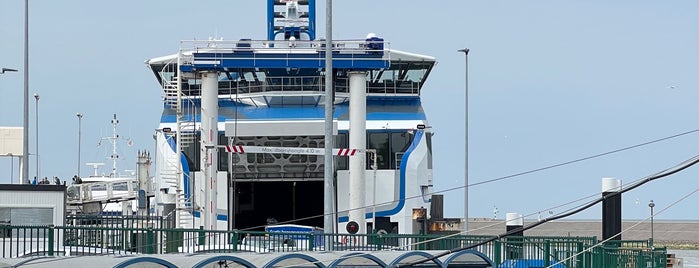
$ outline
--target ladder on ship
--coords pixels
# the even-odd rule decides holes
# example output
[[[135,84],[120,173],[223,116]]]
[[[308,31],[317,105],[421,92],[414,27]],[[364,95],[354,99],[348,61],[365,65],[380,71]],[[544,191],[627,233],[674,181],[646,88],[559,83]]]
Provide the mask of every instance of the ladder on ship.
[[[169,70],[176,75],[169,77],[162,77],[163,100],[165,104],[175,111],[176,115],[176,128],[174,132],[164,133],[167,136],[176,138],[177,147],[174,154],[167,154],[165,157],[165,168],[160,175],[160,180],[164,183],[166,188],[174,188],[176,192],[176,203],[175,214],[177,226],[183,226],[192,225],[193,217],[193,209],[191,196],[186,196],[182,182],[184,176],[189,176],[189,174],[183,174],[181,162],[181,152],[182,148],[186,148],[196,142],[196,119],[197,109],[192,100],[183,93],[183,86],[189,87],[189,83],[184,82],[183,74],[179,71],[181,62],[182,55],[181,50],[177,56],[175,66],[176,70]],[[163,68],[171,68],[172,64],[168,64]],[[188,88],[188,92],[193,91]]]

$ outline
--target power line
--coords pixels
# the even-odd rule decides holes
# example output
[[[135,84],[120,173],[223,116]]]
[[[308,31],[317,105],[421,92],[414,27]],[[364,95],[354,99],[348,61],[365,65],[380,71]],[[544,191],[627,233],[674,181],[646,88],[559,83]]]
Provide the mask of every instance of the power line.
[[[699,128],[668,136],[645,142],[593,155],[559,163],[526,171],[473,183],[468,185],[468,187],[476,186],[484,184],[508,179],[530,174],[567,165],[605,156],[620,152],[629,150],[656,143],[676,138],[694,133],[699,132]],[[337,212],[340,213],[344,213],[356,209],[363,209],[370,208],[374,206],[381,206],[390,204],[401,200],[394,200],[385,202],[369,205],[363,207],[350,209]],[[321,214],[297,219],[280,222],[278,224],[286,224],[300,221],[313,219],[326,216],[325,214]],[[432,192],[432,194],[439,194],[462,189],[466,186],[458,186]],[[408,200],[425,197],[423,195],[418,195],[414,196],[406,197],[402,200]],[[264,225],[260,226],[256,226],[240,229],[242,231],[255,229],[264,227]]]
[[[699,132],[699,129],[692,130],[669,136],[621,148],[597,154],[563,162],[539,168],[517,173],[474,183],[468,185],[468,187],[477,186],[483,184],[494,182],[511,178],[525,175],[559,167],[592,159],[597,158],[632,149],[671,139],[690,134],[697,132]],[[433,192],[438,193],[446,192],[461,189],[465,186],[459,186]]]
[[[543,224],[547,222],[564,218],[576,214],[589,208],[607,199],[621,194],[634,189],[648,182],[674,174],[699,163],[699,156],[695,156],[674,167],[647,177],[628,187],[617,192],[611,192],[597,199],[569,212],[560,214],[555,216],[543,219],[530,225],[514,229],[504,233],[474,244],[450,250],[422,260],[410,263],[404,266],[410,266],[430,261],[449,254],[474,248],[511,235],[525,231]]]
[[[615,237],[635,228],[637,226],[649,220],[649,219],[655,215],[647,217],[643,220],[638,222],[616,234],[607,239],[603,240],[592,246],[580,252],[574,254],[568,257],[550,265],[547,268],[557,265],[576,257],[585,252],[602,245]],[[683,196],[677,200],[661,210],[654,214],[657,215],[661,214],[670,208],[678,204],[691,196],[699,191],[698,187],[691,192]]]

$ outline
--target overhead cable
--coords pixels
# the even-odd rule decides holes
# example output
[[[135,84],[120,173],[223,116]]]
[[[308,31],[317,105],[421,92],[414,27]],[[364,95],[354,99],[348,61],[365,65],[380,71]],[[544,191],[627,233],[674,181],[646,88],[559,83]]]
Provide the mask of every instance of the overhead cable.
[[[514,234],[520,233],[543,224],[547,222],[564,218],[576,214],[589,208],[609,198],[616,196],[634,189],[648,182],[674,174],[699,163],[699,156],[696,156],[683,162],[682,164],[666,170],[660,173],[656,173],[655,175],[649,176],[626,188],[616,192],[610,192],[606,193],[601,197],[569,212],[546,218],[527,226],[523,226],[474,244],[446,251],[429,258],[407,264],[402,266],[411,266],[433,260],[449,254],[474,248]]]

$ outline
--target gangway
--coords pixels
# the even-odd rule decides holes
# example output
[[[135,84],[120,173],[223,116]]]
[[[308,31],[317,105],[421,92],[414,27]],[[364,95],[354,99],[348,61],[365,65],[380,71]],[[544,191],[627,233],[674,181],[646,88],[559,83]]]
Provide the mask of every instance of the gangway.
[[[67,205],[80,205],[88,203],[109,203],[136,200],[139,198],[139,183],[137,178],[115,179],[117,178],[106,181],[81,183],[82,184],[74,184],[67,187]],[[155,195],[150,191],[146,191],[145,196],[148,197],[152,197]]]

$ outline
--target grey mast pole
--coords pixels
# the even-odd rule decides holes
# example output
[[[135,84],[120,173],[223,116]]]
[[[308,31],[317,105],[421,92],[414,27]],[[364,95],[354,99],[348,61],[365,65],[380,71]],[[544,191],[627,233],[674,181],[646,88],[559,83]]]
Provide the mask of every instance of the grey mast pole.
[[[23,122],[23,152],[22,175],[22,181],[25,182],[29,181],[29,134],[29,87],[29,63],[28,48],[29,50],[28,42],[29,42],[28,38],[29,34],[28,25],[28,16],[29,0],[25,0],[25,25],[24,48],[24,99]]]
[[[334,225],[335,221],[334,208],[334,190],[333,167],[333,160],[332,149],[334,144],[333,133],[333,89],[332,46],[332,0],[326,0],[326,29],[325,52],[325,111],[324,162],[324,233],[329,234],[334,233]],[[331,250],[332,241],[326,235],[325,244],[325,250]]]

